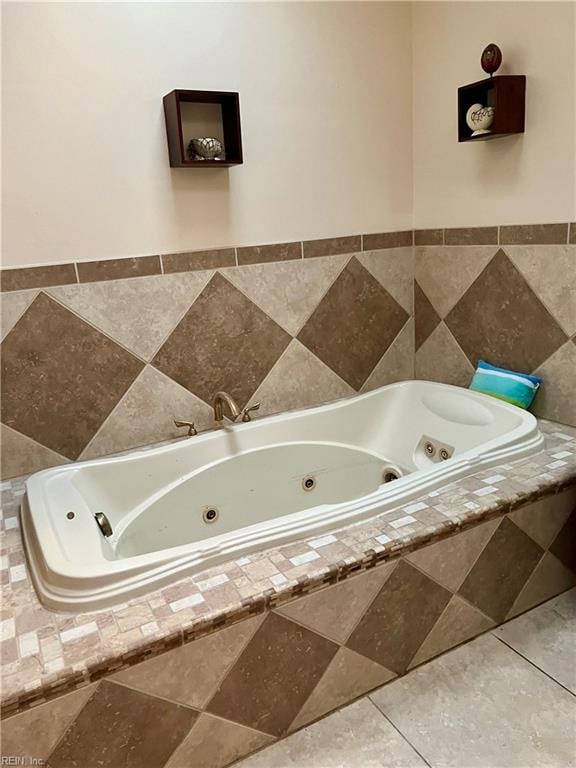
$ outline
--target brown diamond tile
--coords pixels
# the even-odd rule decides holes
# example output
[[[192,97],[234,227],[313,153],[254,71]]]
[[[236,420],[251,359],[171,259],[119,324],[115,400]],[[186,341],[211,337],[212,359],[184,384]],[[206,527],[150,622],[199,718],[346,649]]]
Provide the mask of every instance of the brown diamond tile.
[[[494,364],[519,370],[532,371],[566,341],[567,336],[534,293],[523,277],[503,251],[499,251],[447,316],[445,322],[474,366],[481,357]]]
[[[549,550],[565,566],[576,574],[576,510],[574,510],[552,543]]]
[[[441,321],[442,320],[416,280],[414,286],[415,333],[415,345],[416,351],[423,344]]]
[[[298,339],[348,383],[358,391],[408,319],[408,314],[356,258],[352,258],[333,284],[300,333]]]
[[[216,391],[225,390],[243,407],[248,401],[290,342],[291,336],[221,275],[216,274],[183,318],[152,361],[156,367],[205,401],[210,403]]]
[[[105,681],[88,702],[58,745],[47,762],[48,768],[113,768],[163,768],[170,755],[188,733],[198,715],[194,710]]]
[[[459,590],[459,594],[497,622],[503,621],[518,595],[542,556],[544,550],[531,538],[506,517],[498,527]]]
[[[336,644],[276,614],[271,612],[249,643],[207,707],[207,711],[214,714],[275,736],[281,735],[288,727],[320,679],[339,648]]]
[[[57,452],[75,460],[142,369],[143,363],[121,347],[41,292],[2,343],[2,422]]]
[[[398,674],[405,672],[411,660],[445,608],[451,597],[451,593],[430,579],[414,567],[401,560],[359,623],[346,644],[350,648]]]

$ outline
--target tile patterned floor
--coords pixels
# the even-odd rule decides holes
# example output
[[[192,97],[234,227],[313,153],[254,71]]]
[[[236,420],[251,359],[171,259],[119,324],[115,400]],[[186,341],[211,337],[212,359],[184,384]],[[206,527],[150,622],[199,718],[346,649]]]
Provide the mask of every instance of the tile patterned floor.
[[[407,675],[277,743],[235,764],[239,768],[419,768],[570,768],[576,765],[576,588],[448,653],[415,669]]]

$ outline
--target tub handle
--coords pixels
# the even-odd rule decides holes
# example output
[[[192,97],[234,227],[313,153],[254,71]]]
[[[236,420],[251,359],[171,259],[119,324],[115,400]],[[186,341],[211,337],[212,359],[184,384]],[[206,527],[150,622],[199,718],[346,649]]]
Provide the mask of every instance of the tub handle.
[[[242,422],[250,422],[251,420],[250,412],[257,411],[260,407],[260,403],[257,403],[249,407],[247,407],[243,410],[241,418]]]
[[[188,427],[188,436],[193,436],[198,434],[197,430],[195,426],[194,422],[174,420],[175,426],[179,428],[184,427]]]

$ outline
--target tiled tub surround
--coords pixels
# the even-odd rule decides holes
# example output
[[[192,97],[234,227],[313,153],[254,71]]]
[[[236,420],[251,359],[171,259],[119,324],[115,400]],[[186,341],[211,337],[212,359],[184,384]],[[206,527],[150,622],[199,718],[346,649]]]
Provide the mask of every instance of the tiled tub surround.
[[[183,433],[173,425],[173,418],[195,421],[199,430],[212,426],[211,399],[220,388],[229,392],[242,408],[250,401],[261,401],[260,415],[321,403],[413,376],[413,266],[412,231],[166,256],[74,264],[65,274],[63,266],[3,272],[5,290],[40,284],[44,287],[2,293],[2,477],[13,477],[65,462],[94,457],[172,438]],[[68,284],[45,287],[52,280]]]
[[[561,592],[576,583],[573,541],[576,523],[576,430],[542,421],[547,447],[539,454],[468,477],[378,518],[311,540],[271,550],[211,570],[144,598],[90,615],[69,615],[46,612],[38,603],[28,578],[16,517],[23,480],[6,483],[2,541],[4,714],[22,711],[3,722],[3,754],[35,755],[54,768],[81,764],[83,768],[137,766],[142,768],[199,766],[217,768],[266,745],[414,667]]]
[[[576,405],[568,384],[576,375],[576,227],[575,223],[387,232],[310,241],[2,270],[2,477],[12,477],[73,460],[93,457],[177,437],[172,418],[194,419],[201,429],[211,425],[210,399],[218,388],[229,389],[241,401],[262,400],[262,414],[321,403],[413,376],[467,385],[477,358],[543,373],[547,385],[538,395],[534,411],[540,416],[576,425]],[[419,321],[414,332],[413,294]],[[192,329],[199,344],[186,344]]]
[[[477,230],[429,230],[415,233],[415,377],[468,386],[479,358],[497,365],[540,375],[545,380],[531,410],[538,416],[576,425],[576,399],[574,395],[576,371],[576,228],[572,225],[570,243],[566,242],[565,225],[543,225],[539,228],[501,227],[498,235],[495,228],[481,228]]]

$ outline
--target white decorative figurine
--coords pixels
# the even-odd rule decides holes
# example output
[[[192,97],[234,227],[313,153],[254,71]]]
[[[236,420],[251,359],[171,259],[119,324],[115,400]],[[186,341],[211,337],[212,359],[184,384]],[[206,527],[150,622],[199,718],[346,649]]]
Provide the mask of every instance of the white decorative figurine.
[[[490,127],[493,123],[495,110],[493,106],[489,106],[485,107],[480,104],[473,104],[468,110],[466,114],[466,122],[469,128],[473,131],[472,136],[480,135],[490,133]]]

